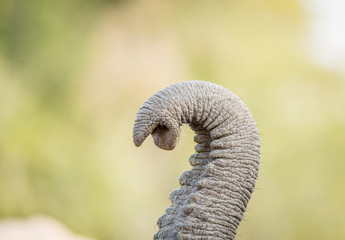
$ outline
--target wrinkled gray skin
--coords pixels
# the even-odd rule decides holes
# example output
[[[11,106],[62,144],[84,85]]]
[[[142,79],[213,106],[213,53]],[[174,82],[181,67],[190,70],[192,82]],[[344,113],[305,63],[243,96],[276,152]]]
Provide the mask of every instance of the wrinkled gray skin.
[[[181,125],[187,122],[196,134],[194,140],[197,144],[195,148],[196,153],[190,156],[189,161],[192,166],[192,170],[184,172],[179,178],[181,187],[171,192],[170,197],[172,205],[167,208],[165,214],[158,219],[159,231],[155,234],[154,239],[162,239],[166,240],[179,239],[211,240],[235,239],[237,228],[241,220],[254,187],[258,175],[260,154],[260,145],[258,133],[255,123],[245,104],[234,94],[228,90],[216,84],[200,81],[188,81],[171,85],[153,95],[142,105],[137,114],[134,126],[133,139],[136,146],[140,146],[149,134],[152,134],[154,142],[158,147],[167,150],[172,150],[176,145]]]

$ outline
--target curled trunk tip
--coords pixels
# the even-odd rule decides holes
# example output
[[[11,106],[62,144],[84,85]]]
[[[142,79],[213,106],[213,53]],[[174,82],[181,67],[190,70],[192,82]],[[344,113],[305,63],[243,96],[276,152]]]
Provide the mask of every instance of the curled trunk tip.
[[[167,150],[173,150],[176,146],[179,133],[180,124],[174,119],[168,119],[171,117],[163,114],[160,114],[158,118],[155,111],[146,113],[146,117],[143,117],[140,113],[144,110],[146,110],[146,106],[145,102],[139,110],[135,121],[133,135],[133,140],[134,144],[138,147],[144,142],[147,137],[151,134],[153,138],[155,145],[162,149]]]

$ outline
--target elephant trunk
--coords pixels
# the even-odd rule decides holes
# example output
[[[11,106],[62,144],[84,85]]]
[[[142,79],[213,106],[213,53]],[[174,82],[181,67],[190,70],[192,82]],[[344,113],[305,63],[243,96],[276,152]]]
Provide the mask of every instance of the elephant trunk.
[[[187,122],[196,134],[193,140],[197,143],[195,147],[196,153],[189,158],[192,169],[183,173],[179,178],[181,187],[171,192],[170,197],[172,204],[158,220],[159,231],[155,234],[154,239],[235,239],[237,228],[241,220],[254,187],[258,175],[260,155],[260,144],[257,129],[254,121],[246,106],[235,94],[220,86],[212,83],[200,81],[190,81],[173,84],[156,93],[147,100],[138,111],[134,126],[133,139],[136,146],[140,146],[149,134],[152,134],[155,144],[162,149],[171,150],[175,147],[178,139],[180,126]]]

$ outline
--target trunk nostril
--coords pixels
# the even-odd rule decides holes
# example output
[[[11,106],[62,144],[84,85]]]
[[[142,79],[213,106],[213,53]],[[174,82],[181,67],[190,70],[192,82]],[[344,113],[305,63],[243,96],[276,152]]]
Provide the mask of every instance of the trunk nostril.
[[[175,148],[178,135],[176,132],[173,128],[171,129],[165,125],[159,125],[152,131],[152,135],[155,145],[165,150],[171,150]]]
[[[169,128],[167,126],[163,125],[158,125],[152,132],[152,134],[156,134],[165,135],[163,134],[169,131]]]

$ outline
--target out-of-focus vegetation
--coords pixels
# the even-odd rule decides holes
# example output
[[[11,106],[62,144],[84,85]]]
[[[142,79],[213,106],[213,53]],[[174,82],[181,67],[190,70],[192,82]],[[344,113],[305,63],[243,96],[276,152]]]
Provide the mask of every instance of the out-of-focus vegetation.
[[[192,132],[184,127],[179,146],[173,152],[165,152],[155,147],[150,139],[140,148],[135,148],[132,142],[132,126],[137,109],[153,93],[174,82],[193,79],[209,80],[229,88],[245,101],[257,121],[262,143],[262,161],[259,179],[238,234],[238,239],[345,239],[345,193],[344,189],[345,175],[345,80],[336,74],[314,65],[306,54],[304,37],[306,16],[296,0],[276,1],[159,1],[155,0],[119,1],[45,1],[5,0],[0,2],[0,218],[28,216],[39,213],[55,217],[77,232],[100,239],[150,239],[156,230],[155,222],[169,204],[168,193],[178,186],[177,176],[190,167],[186,158],[193,152]]]

